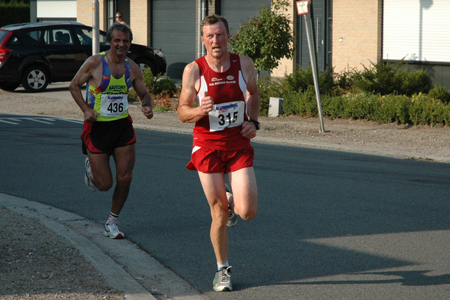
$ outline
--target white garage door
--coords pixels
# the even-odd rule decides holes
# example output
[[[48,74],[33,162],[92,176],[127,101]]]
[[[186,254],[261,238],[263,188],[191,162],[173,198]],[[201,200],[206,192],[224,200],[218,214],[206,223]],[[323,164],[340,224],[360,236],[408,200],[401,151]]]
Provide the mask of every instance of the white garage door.
[[[400,60],[404,58],[408,61],[433,62],[450,62],[450,0],[384,0],[383,23],[383,60]]]
[[[60,20],[69,19],[77,19],[77,0],[55,0],[51,1],[47,0],[41,0],[36,2],[37,8],[37,19],[40,20],[56,19]]]

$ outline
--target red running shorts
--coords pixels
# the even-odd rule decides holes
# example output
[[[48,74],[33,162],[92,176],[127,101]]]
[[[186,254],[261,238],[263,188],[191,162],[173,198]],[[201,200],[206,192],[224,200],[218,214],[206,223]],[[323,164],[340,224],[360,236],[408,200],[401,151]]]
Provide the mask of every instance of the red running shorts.
[[[203,173],[225,173],[237,171],[237,170],[249,167],[253,167],[254,154],[254,150],[251,146],[240,150],[230,151],[213,150],[194,146],[190,161],[186,167],[190,170],[196,170]]]

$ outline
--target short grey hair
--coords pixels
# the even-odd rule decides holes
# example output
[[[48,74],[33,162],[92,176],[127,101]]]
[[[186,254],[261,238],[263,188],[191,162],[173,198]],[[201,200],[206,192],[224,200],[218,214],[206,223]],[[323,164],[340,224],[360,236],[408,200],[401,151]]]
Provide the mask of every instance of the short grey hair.
[[[108,30],[106,36],[106,38],[109,44],[112,40],[112,34],[114,30],[120,31],[124,33],[128,33],[130,37],[130,43],[133,39],[133,35],[131,30],[127,25],[119,23],[115,22],[117,23],[113,23]]]

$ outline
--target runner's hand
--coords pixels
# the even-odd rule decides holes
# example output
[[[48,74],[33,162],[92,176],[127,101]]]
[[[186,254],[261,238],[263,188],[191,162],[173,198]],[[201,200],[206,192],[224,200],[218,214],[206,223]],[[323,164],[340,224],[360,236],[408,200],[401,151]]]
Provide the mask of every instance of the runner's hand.
[[[256,130],[255,126],[252,122],[244,121],[240,132],[242,136],[248,139],[252,139],[252,138],[256,137]]]
[[[204,96],[201,101],[202,116],[203,115],[207,115],[210,111],[211,113],[214,103],[213,98],[209,96],[208,97],[208,92],[205,92]]]
[[[141,110],[146,118],[149,119],[151,119],[153,116],[153,111],[151,107],[146,105],[145,105],[141,107]]]
[[[84,111],[84,121],[90,123],[96,122],[98,115],[97,111],[94,110],[90,108],[89,108]]]

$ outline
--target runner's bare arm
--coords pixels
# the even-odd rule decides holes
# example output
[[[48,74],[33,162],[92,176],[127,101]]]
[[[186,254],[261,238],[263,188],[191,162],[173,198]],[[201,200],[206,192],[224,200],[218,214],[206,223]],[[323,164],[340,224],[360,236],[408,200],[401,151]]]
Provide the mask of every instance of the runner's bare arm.
[[[197,92],[199,85],[199,68],[196,62],[192,62],[186,66],[183,73],[182,86],[182,90],[180,96],[178,111],[178,115],[179,119],[183,122],[194,123],[201,119],[211,111],[214,103],[212,98],[206,94],[204,96],[200,101],[200,105],[194,108],[194,103],[196,102]]]
[[[249,118],[257,121],[259,113],[260,105],[259,91],[257,85],[254,73],[254,65],[252,59],[246,56],[241,56],[241,67],[243,71],[243,76],[247,83],[247,109],[249,116]],[[256,137],[256,129],[255,125],[251,122],[244,122],[242,127],[241,134],[245,137],[249,139]]]
[[[80,108],[84,115],[84,121],[89,122],[95,122],[97,118],[97,113],[87,105],[83,96],[81,92],[81,88],[84,84],[92,79],[95,70],[100,67],[101,62],[101,58],[99,55],[95,55],[88,58],[81,67],[77,73],[74,77],[69,85],[69,89],[72,96],[75,101]]]
[[[143,80],[143,75],[141,70],[137,64],[130,60],[129,61],[132,84],[134,89],[138,96],[141,103],[141,110],[147,119],[151,119],[153,116],[153,111],[151,106],[152,104],[151,97],[147,89]]]

